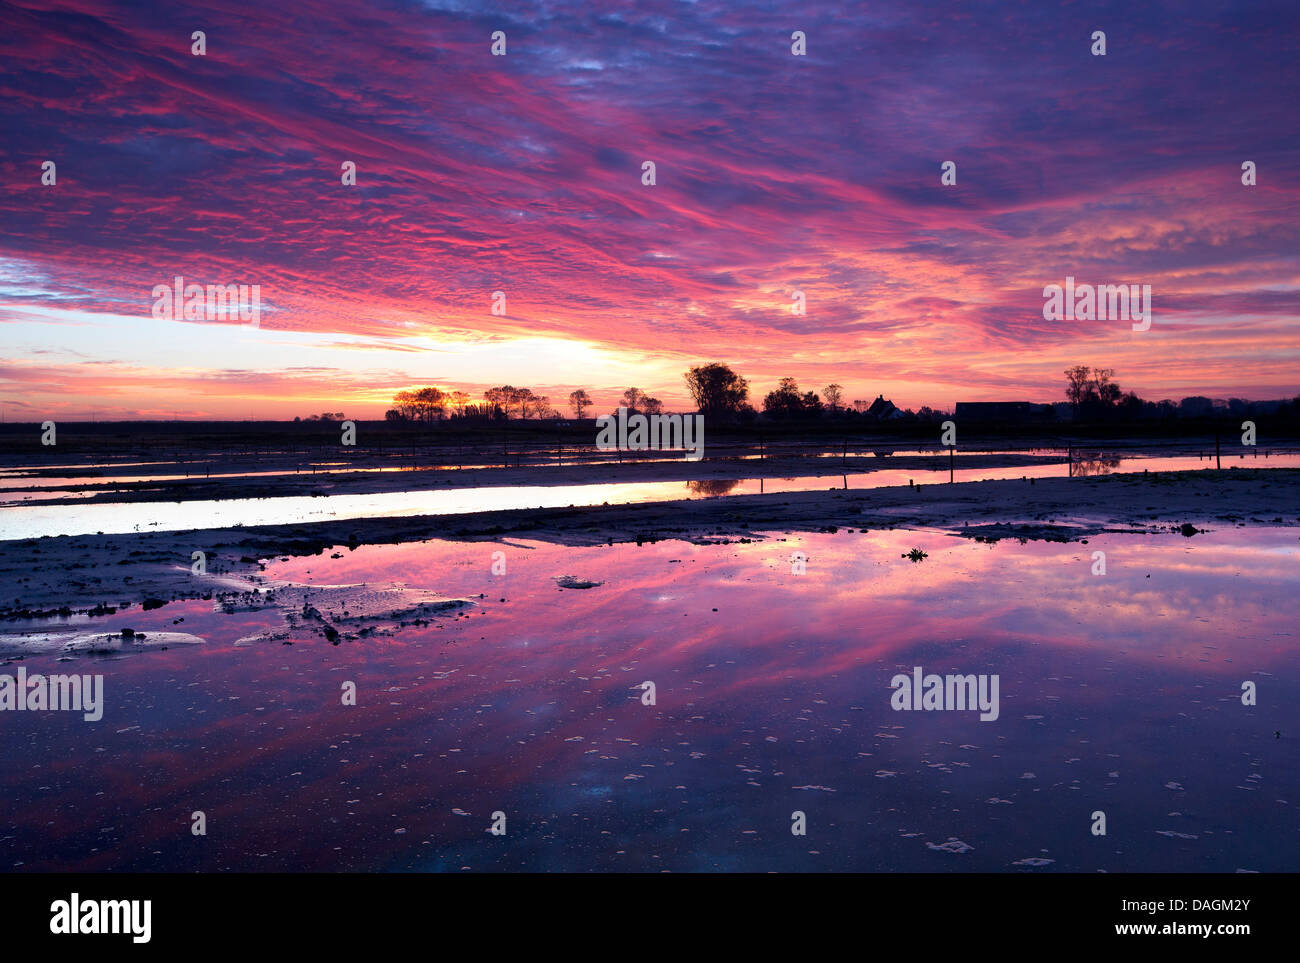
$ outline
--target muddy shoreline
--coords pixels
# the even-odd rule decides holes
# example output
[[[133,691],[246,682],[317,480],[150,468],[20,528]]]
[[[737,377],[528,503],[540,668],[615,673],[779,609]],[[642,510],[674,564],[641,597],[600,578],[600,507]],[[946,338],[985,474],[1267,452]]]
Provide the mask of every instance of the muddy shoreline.
[[[573,546],[678,539],[699,543],[763,537],[767,534],[812,531],[852,532],[888,528],[926,529],[989,540],[1015,538],[1072,541],[1103,532],[1164,533],[1174,538],[1208,529],[1247,525],[1300,526],[1300,469],[1234,469],[1028,480],[1002,480],[858,490],[829,490],[561,509],[529,509],[454,515],[359,519],[261,527],[94,536],[63,536],[0,542],[0,575],[12,595],[0,600],[0,619],[13,622],[55,615],[100,614],[142,604],[152,608],[173,600],[213,597],[212,583],[191,575],[193,552],[205,552],[208,574],[250,575],[261,570],[260,559],[346,551],[361,545],[397,543],[433,539],[497,541],[520,538]]]

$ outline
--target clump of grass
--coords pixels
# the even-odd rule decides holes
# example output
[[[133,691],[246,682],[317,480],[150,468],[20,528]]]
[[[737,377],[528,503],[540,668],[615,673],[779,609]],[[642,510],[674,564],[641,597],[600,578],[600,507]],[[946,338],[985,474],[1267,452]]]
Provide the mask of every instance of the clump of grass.
[[[914,548],[910,552],[903,555],[900,557],[909,559],[914,563],[919,562],[928,557],[928,554],[918,548]]]

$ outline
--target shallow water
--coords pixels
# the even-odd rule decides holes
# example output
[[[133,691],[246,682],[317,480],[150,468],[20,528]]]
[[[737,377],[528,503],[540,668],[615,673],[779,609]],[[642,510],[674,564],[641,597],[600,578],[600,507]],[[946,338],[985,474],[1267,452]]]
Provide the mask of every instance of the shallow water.
[[[679,542],[574,549],[529,542],[377,546],[269,564],[267,576],[326,584],[393,581],[479,599],[469,615],[401,627],[392,638],[233,647],[233,641],[274,623],[268,611],[219,614],[200,600],[88,620],[97,630],[186,631],[208,638],[207,645],[113,660],[25,658],[26,671],[103,672],[107,710],[98,724],[69,713],[0,712],[0,849],[6,868],[116,870],[563,870],[1300,871],[1299,671],[1295,582],[1300,529],[1275,528],[1176,536],[1109,535],[1082,544],[982,542],[908,531],[777,536],[762,542],[698,546]],[[894,711],[890,679],[919,665],[927,672],[999,675],[999,719],[983,723],[973,711]],[[604,583],[584,591],[557,587],[564,574]],[[208,835],[190,835],[191,811],[206,812]],[[358,705],[341,706],[342,681],[357,683]],[[1242,706],[1241,683],[1257,683],[1258,705]],[[487,832],[494,811],[506,813],[506,836]],[[806,813],[807,836],[790,834],[793,811]],[[1106,813],[1107,836],[1090,833],[1094,811]],[[656,683],[656,705],[642,705],[641,682]],[[1106,552],[1107,575],[1092,575],[1096,550]],[[806,574],[792,574],[792,553],[806,554]],[[491,574],[496,551],[504,552],[506,575]],[[917,564],[899,557],[915,547],[929,554]]]
[[[596,484],[465,487],[458,489],[209,500],[44,505],[0,503],[0,541],[60,535],[117,534],[144,531],[202,530],[235,526],[261,526],[374,517],[463,514],[488,511],[655,502],[734,495],[825,490],[829,488],[865,490],[916,484],[943,484],[950,479],[945,457],[935,456],[935,470],[882,470],[834,475],[755,479],[707,479],[695,481],[631,482]],[[1130,472],[1190,470],[1212,467],[1215,459],[1195,455],[1095,459],[1070,466],[1064,463],[955,470],[951,479],[958,482],[1028,477],[1041,478]],[[1272,468],[1300,468],[1300,454],[1275,454],[1270,457],[1223,458],[1227,467]]]

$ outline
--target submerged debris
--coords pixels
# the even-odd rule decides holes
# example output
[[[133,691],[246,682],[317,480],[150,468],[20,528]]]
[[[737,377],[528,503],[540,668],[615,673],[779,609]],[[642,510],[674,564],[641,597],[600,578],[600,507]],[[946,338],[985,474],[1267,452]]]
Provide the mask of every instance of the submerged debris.
[[[949,837],[947,842],[940,844],[935,844],[927,841],[926,846],[932,850],[942,851],[951,853],[962,854],[973,851],[974,847],[966,843],[955,837]]]
[[[220,612],[277,610],[283,618],[283,626],[240,638],[235,644],[244,645],[272,641],[308,641],[322,637],[337,646],[341,640],[393,634],[400,626],[474,605],[469,599],[446,597],[430,590],[409,588],[399,584],[373,587],[365,583],[341,585],[317,585],[271,581],[246,581],[244,591],[219,595],[214,601],[214,610]]]
[[[554,580],[560,588],[581,589],[589,589],[605,584],[600,581],[592,581],[583,579],[570,575],[555,577]]]
[[[112,655],[129,654],[154,649],[164,649],[170,646],[204,644],[204,639],[188,633],[168,632],[139,633],[125,627],[119,632],[86,633],[82,632],[40,632],[0,635],[0,654],[46,653],[59,652],[70,655]]]

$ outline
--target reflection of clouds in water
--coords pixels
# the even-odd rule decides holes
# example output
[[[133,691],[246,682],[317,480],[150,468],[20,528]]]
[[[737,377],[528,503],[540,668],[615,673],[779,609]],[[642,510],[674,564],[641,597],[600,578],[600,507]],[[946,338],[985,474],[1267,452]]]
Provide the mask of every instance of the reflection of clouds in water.
[[[0,774],[25,860],[66,842],[68,866],[194,867],[166,821],[125,821],[119,815],[201,797],[227,808],[231,843],[210,857],[213,866],[331,869],[345,852],[355,868],[503,867],[501,852],[479,847],[487,812],[528,813],[533,835],[508,857],[515,869],[801,868],[767,829],[765,809],[792,796],[809,811],[849,797],[865,809],[825,868],[925,870],[953,865],[986,871],[1054,864],[1072,871],[1176,868],[1170,840],[1227,839],[1207,860],[1266,869],[1296,868],[1285,851],[1251,848],[1291,812],[1251,786],[1239,760],[1256,718],[1239,707],[1239,678],[1266,673],[1279,701],[1300,695],[1288,651],[1298,603],[1285,590],[1294,568],[1295,530],[1224,530],[1196,537],[1107,534],[1082,544],[982,542],[916,531],[805,533],[711,546],[675,541],[572,548],[531,541],[360,546],[336,560],[327,554],[268,563],[267,580],[424,584],[444,596],[477,598],[470,615],[405,626],[391,637],[346,643],[230,645],[262,624],[263,612],[223,614],[200,600],[133,615],[138,629],[156,631],[178,615],[212,644],[105,665],[115,726],[159,730],[158,707],[170,707],[163,741],[122,734],[101,756],[72,751],[82,732],[68,733],[66,763]],[[1006,713],[996,724],[958,712],[894,713],[889,704],[891,674],[918,664],[939,670],[1000,673]],[[1055,847],[1075,817],[1062,812],[1061,791],[1103,788],[1153,843],[1104,858]],[[1179,779],[1179,808],[1213,815],[1172,818],[1142,800],[1152,779],[1114,781],[1121,767],[1145,772],[1159,758],[1155,787]],[[76,846],[108,819],[127,829],[92,857]],[[99,809],[61,809],[58,826],[48,829],[52,771],[59,799],[97,798]],[[1250,758],[1281,799],[1294,799],[1294,776]],[[571,570],[606,582],[595,591],[558,591],[554,579]],[[762,824],[753,850],[718,850],[713,842]],[[1230,802],[1239,831],[1228,838],[1204,833]],[[648,678],[658,682],[658,704],[645,708],[628,690]],[[172,745],[179,738],[200,747],[201,766],[186,765]],[[796,546],[810,557],[806,576],[792,577],[786,559]],[[319,828],[309,851],[288,828],[306,821]],[[339,705],[340,681],[357,682],[358,708]],[[1091,575],[1092,548],[1107,551],[1110,575]],[[492,575],[490,555],[500,548],[509,556],[509,576]],[[931,555],[922,567],[898,556],[918,543]]]

